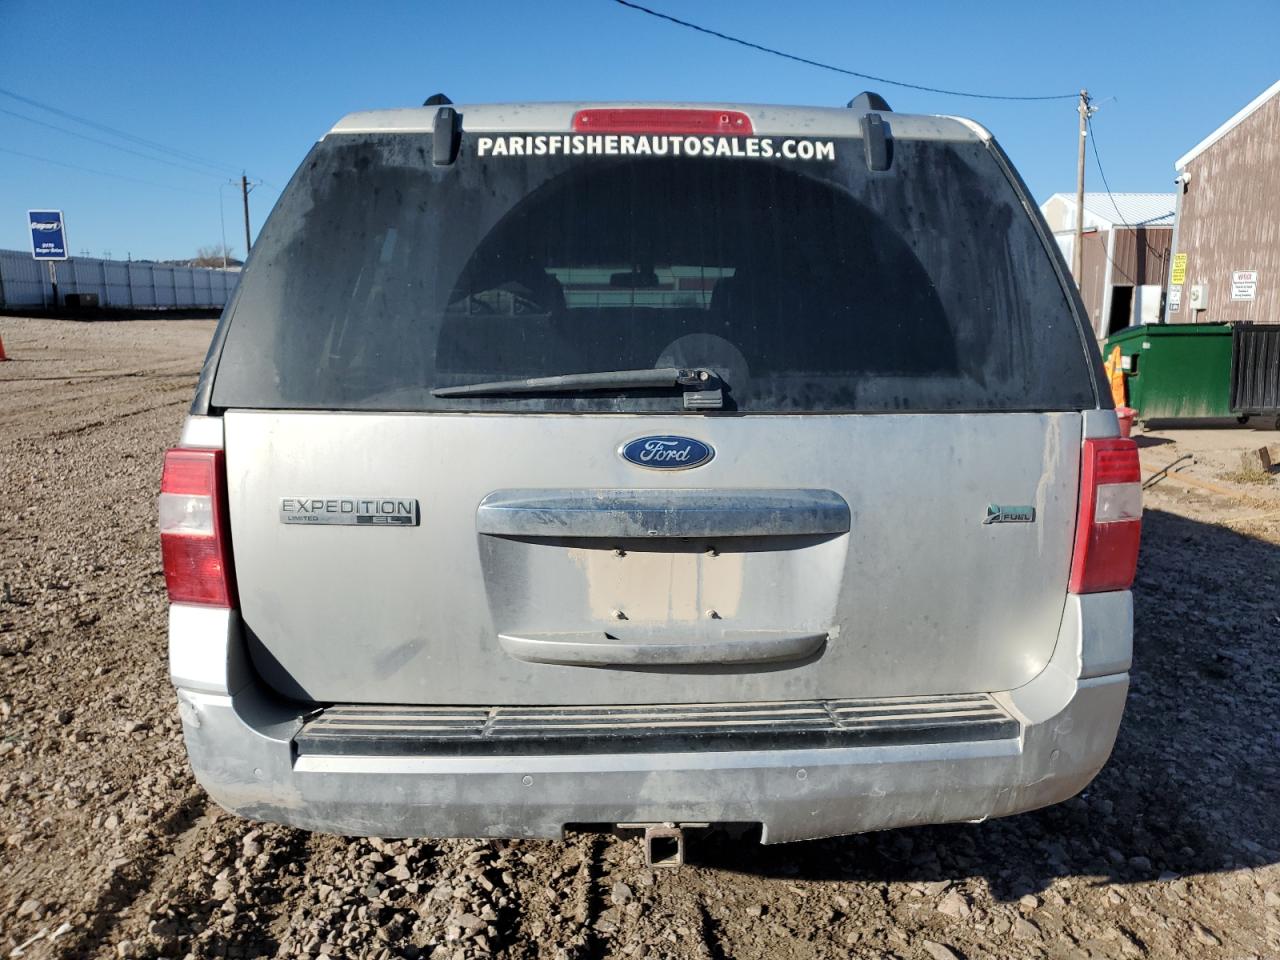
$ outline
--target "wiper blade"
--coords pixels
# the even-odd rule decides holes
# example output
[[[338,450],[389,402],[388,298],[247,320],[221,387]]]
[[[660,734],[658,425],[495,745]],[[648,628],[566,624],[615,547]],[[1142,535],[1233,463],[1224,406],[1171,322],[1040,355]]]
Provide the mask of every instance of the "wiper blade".
[[[547,377],[508,380],[435,388],[431,392],[434,397],[503,396],[563,392],[583,392],[625,389],[657,389],[679,387],[689,390],[685,398],[685,408],[719,408],[723,403],[719,377],[709,369],[668,367],[570,374]]]

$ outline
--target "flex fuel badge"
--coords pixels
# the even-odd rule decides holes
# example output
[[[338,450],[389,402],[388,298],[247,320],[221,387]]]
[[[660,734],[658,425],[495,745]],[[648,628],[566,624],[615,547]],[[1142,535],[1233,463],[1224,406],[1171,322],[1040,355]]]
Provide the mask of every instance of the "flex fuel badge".
[[[983,524],[987,525],[999,523],[1029,523],[1035,520],[1035,506],[1025,505],[1011,506],[1007,505],[989,504]]]

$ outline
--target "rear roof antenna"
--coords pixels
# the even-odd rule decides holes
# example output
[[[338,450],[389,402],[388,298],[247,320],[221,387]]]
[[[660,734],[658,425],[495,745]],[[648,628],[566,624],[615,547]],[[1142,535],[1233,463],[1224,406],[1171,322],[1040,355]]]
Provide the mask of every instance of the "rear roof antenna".
[[[435,93],[427,98],[423,103],[423,107],[432,106],[450,105],[454,102],[448,96],[443,93]]]
[[[848,102],[847,107],[863,113],[870,112],[892,112],[892,108],[884,98],[877,93],[869,91],[863,91]]]

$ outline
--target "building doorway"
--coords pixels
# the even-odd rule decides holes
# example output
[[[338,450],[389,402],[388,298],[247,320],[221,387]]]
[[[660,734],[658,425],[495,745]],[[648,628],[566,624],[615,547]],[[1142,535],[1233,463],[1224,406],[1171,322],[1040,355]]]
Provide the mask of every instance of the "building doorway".
[[[1126,328],[1132,324],[1132,318],[1134,287],[1130,285],[1114,285],[1112,289],[1110,308],[1106,331],[1108,337],[1118,331]]]

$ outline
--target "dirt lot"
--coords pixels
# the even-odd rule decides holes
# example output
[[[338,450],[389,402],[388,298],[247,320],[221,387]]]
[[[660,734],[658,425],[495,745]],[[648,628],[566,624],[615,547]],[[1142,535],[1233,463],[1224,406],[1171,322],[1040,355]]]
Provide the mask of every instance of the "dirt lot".
[[[153,527],[161,450],[176,439],[213,323],[189,321],[78,324],[0,318],[0,336],[14,362],[0,364],[0,926],[0,956],[53,957],[518,957],[522,958],[983,957],[1280,957],[1280,478],[1240,484],[1228,477],[1239,450],[1279,439],[1258,431],[1207,432],[1213,443],[1167,430],[1144,437],[1143,461],[1153,470],[1185,452],[1209,451],[1149,492],[1137,597],[1137,640],[1131,699],[1113,760],[1086,793],[1063,805],[1011,819],[765,848],[713,838],[695,848],[696,865],[674,873],[648,873],[634,841],[580,834],[563,843],[345,839],[250,823],[220,812],[194,783],[186,765],[175,702],[166,677],[164,584]]]

